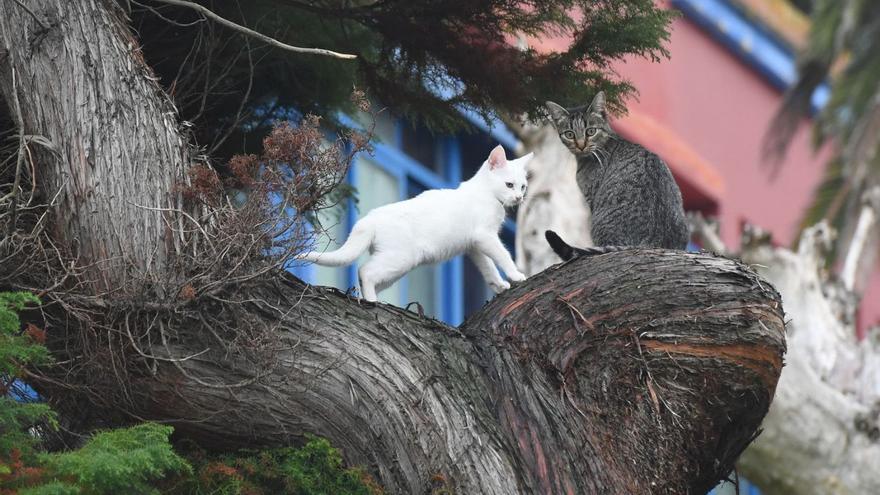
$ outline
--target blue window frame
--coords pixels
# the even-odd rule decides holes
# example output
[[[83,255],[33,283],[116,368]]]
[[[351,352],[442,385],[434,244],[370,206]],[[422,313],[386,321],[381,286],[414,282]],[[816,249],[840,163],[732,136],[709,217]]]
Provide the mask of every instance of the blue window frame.
[[[487,156],[489,150],[488,143],[501,141],[508,146],[511,139],[500,140],[495,131],[482,140],[462,139],[467,135],[451,135],[426,138],[426,130],[406,128],[409,124],[395,120],[393,133],[387,133],[384,140],[374,144],[374,154],[360,154],[353,162],[346,181],[358,188],[362,212],[350,201],[333,234],[337,243],[343,242],[358,218],[376,206],[409,198],[427,189],[454,188],[462,181],[463,162],[463,144],[469,148],[468,156]],[[465,259],[461,255],[441,264],[417,268],[405,276],[396,284],[380,294],[380,299],[403,306],[418,299],[427,314],[454,325],[461,323],[467,314],[480,307],[492,294],[474,267],[465,272]],[[349,267],[330,269],[309,264],[293,266],[290,271],[308,283],[334,285],[344,290],[357,285],[357,261]],[[502,239],[512,248],[515,227],[512,221],[506,221],[502,230]],[[403,150],[408,149],[421,157],[420,162]],[[342,121],[348,125],[357,125],[344,116]],[[469,176],[475,164],[471,164],[467,171]]]

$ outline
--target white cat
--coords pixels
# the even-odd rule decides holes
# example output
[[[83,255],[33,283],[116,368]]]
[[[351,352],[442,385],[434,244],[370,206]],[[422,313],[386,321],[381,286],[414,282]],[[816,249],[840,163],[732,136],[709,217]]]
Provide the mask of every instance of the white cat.
[[[338,250],[323,253],[315,251],[304,254],[299,258],[327,266],[340,266],[350,264],[368,248],[372,256],[358,271],[362,296],[369,301],[376,301],[377,294],[391,285],[412,269],[421,265],[443,261],[463,253],[468,254],[492,290],[498,293],[511,286],[501,277],[495,265],[499,266],[511,281],[522,281],[526,277],[518,269],[498,236],[505,214],[505,208],[520,204],[527,190],[526,164],[532,157],[532,153],[509,162],[501,145],[492,150],[488,158],[472,178],[463,182],[455,189],[428,190],[411,199],[382,206],[372,210],[355,224],[349,237]]]

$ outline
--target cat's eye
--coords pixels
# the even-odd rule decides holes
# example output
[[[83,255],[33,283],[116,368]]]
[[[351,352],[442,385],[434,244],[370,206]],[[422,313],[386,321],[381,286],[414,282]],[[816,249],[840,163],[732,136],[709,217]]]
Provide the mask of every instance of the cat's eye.
[[[589,136],[594,136],[597,132],[597,128],[593,127],[589,128],[588,127],[587,134]]]
[[[575,138],[575,136],[574,132],[569,130],[570,131],[566,131],[561,135],[567,139],[571,140]]]
[[[524,185],[522,185],[521,188],[521,190],[525,190],[526,186]]]
[[[513,189],[514,185],[513,183],[509,182],[507,182],[506,185],[507,188],[512,189]]]

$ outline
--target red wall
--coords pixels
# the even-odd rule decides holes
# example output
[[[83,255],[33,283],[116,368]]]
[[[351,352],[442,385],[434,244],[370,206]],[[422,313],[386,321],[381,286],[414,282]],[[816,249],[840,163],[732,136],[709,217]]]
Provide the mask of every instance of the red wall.
[[[652,116],[672,129],[719,172],[724,179],[725,191],[719,209],[723,240],[730,245],[737,244],[742,221],[748,220],[772,231],[777,242],[786,246],[794,240],[800,216],[809,203],[811,194],[821,175],[827,153],[814,154],[810,145],[810,128],[805,122],[792,144],[775,179],[769,173],[770,168],[762,161],[761,144],[780,101],[780,92],[771,86],[756,72],[686,19],[675,21],[670,48],[672,58],[657,65],[636,57],[615,67],[622,76],[632,80],[639,92],[638,99],[627,102],[629,108]]]
[[[728,246],[737,247],[742,223],[746,221],[771,231],[777,244],[789,246],[795,239],[800,218],[807,206],[829,154],[827,149],[815,154],[810,142],[810,122],[804,122],[783,161],[779,173],[773,178],[761,155],[762,142],[781,99],[781,92],[767,83],[764,77],[684,17],[674,22],[669,48],[672,58],[656,64],[635,57],[615,67],[620,75],[631,80],[639,92],[639,96],[626,103],[631,111],[645,114],[666,126],[716,169],[723,179],[724,187],[718,210],[722,238]],[[876,270],[861,308],[860,329],[880,322],[880,270]],[[546,40],[539,45],[541,49],[564,48],[564,40]]]

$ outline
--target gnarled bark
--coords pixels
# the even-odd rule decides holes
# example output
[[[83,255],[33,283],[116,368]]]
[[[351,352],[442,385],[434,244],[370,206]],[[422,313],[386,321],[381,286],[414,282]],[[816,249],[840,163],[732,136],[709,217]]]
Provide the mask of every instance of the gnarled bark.
[[[45,294],[60,315],[48,331],[69,380],[78,378],[82,355],[64,355],[66,342],[82,329],[65,323],[65,303],[80,294],[96,322],[90,341],[100,355],[114,356],[112,372],[127,374],[127,389],[97,405],[122,408],[137,417],[173,421],[180,432],[214,446],[286,445],[309,433],[326,436],[344,451],[347,461],[368,467],[391,493],[422,493],[438,482],[460,493],[702,493],[728,473],[736,457],[751,440],[771,400],[782,365],[784,320],[778,294],[745,265],[711,255],[645,250],[585,258],[546,270],[493,300],[458,329],[389,306],[361,304],[334,291],[309,287],[283,274],[267,273],[213,293],[151,300],[114,300],[117,294],[147,293],[175,275],[176,242],[169,224],[180,213],[153,209],[174,207],[174,183],[184,172],[187,150],[165,96],[152,81],[112,2],[36,0],[27,3],[47,29],[12,1],[1,4],[0,36],[8,53],[1,74],[24,73],[29,85],[13,88],[7,76],[0,85],[4,98],[19,95],[26,130],[48,136],[57,152],[40,152],[37,161],[39,185],[47,195],[62,191],[52,211],[55,243],[90,265],[100,284],[61,284]],[[249,342],[237,335],[219,335],[209,322],[225,320],[232,326],[247,323]]]
[[[350,462],[371,467],[391,493],[421,493],[437,473],[460,493],[704,493],[723,477],[753,436],[770,403],[781,367],[784,346],[782,309],[776,292],[744,265],[719,257],[661,251],[635,251],[579,260],[553,267],[499,296],[457,330],[391,306],[363,305],[331,290],[302,286],[297,280],[270,280],[247,289],[248,313],[279,333],[284,351],[278,355],[278,366],[256,384],[231,390],[209,388],[168,367],[149,383],[150,417],[167,419],[186,415],[179,427],[194,437],[228,446],[253,443],[286,444],[306,433],[322,434],[341,448]],[[180,363],[191,376],[223,377],[223,383],[245,381],[261,372],[216,351]],[[196,353],[205,346],[197,320],[178,324],[191,330],[174,347],[180,355]]]

